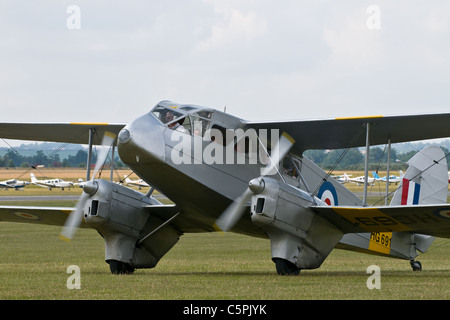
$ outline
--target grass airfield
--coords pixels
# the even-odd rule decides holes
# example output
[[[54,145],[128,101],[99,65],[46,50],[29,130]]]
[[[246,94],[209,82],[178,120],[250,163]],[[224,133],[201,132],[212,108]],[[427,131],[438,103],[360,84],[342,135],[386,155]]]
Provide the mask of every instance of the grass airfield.
[[[270,241],[234,234],[212,233],[183,235],[177,245],[164,257],[154,269],[137,270],[133,275],[110,275],[109,267],[104,260],[104,241],[93,229],[80,229],[72,242],[68,243],[59,240],[60,227],[3,222],[0,225],[0,300],[28,299],[33,300],[49,299],[64,300],[70,299],[93,300],[117,299],[198,300],[294,300],[305,299],[318,300],[322,299],[385,300],[401,299],[410,300],[450,300],[450,241],[446,239],[436,239],[429,251],[418,257],[424,267],[422,272],[412,272],[408,261],[380,257],[335,249],[319,269],[302,271],[299,277],[276,276],[275,267],[270,258]],[[44,188],[27,186],[24,191],[0,191],[0,196],[29,195],[76,195],[81,193],[80,189],[65,190],[55,189],[51,191]],[[20,202],[14,201],[0,202],[1,205],[43,205],[74,206],[77,201],[71,200]],[[372,265],[379,266],[381,271],[381,289],[367,289],[368,276],[367,268]],[[81,289],[67,289],[69,275],[66,268],[75,264],[80,268]],[[70,179],[54,171],[48,177]],[[72,180],[76,180],[84,175],[84,170],[79,170]],[[0,179],[7,179],[0,171]]]

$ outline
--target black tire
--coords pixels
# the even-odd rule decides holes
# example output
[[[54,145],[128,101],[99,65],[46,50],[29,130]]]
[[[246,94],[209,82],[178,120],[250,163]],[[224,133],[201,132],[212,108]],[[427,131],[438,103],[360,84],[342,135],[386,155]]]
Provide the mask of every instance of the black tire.
[[[112,274],[131,274],[134,272],[135,268],[128,264],[120,261],[114,260],[109,260],[107,261],[110,267],[110,270]]]
[[[422,271],[422,266],[420,262],[421,261],[410,261],[411,266],[413,271]]]
[[[299,275],[300,271],[300,268],[299,268],[294,264],[287,260],[280,258],[275,258],[271,259],[273,260],[276,266],[276,270],[278,275],[291,275],[295,276]]]

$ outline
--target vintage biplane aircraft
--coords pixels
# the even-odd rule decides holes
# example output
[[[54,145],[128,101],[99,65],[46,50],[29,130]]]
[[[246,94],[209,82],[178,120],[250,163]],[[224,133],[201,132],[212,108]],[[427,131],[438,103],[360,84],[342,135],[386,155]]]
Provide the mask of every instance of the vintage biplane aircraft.
[[[149,111],[128,124],[84,123],[0,123],[0,137],[9,139],[50,141],[89,144],[88,168],[90,168],[92,145],[103,145],[91,178],[90,170],[86,172],[86,184],[76,208],[31,208],[24,206],[0,206],[0,220],[64,226],[60,237],[72,240],[77,227],[93,227],[105,239],[105,259],[113,273],[131,273],[137,268],[153,268],[184,233],[227,231],[270,239],[272,257],[278,274],[298,274],[300,270],[318,268],[333,249],[338,248],[408,260],[415,271],[422,268],[416,259],[419,253],[427,250],[435,237],[450,237],[450,206],[447,202],[447,171],[446,156],[439,147],[426,148],[413,157],[390,205],[367,206],[367,183],[361,200],[302,154],[307,149],[344,149],[366,146],[365,175],[367,182],[369,146],[450,136],[450,114],[357,117],[319,120],[256,122],[246,121],[220,111],[193,105],[162,101]],[[108,153],[108,147],[116,143],[121,160],[141,178],[173,201],[174,205],[163,205],[154,198],[151,191],[146,194],[106,180],[94,179]]]

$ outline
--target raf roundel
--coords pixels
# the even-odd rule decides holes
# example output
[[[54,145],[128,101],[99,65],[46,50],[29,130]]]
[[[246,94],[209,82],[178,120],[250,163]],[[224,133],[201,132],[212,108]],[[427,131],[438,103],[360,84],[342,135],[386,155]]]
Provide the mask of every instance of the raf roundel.
[[[450,210],[448,209],[439,209],[435,211],[434,214],[438,217],[449,219],[450,219]]]
[[[321,186],[318,193],[318,198],[326,203],[327,205],[334,206],[338,205],[338,199],[335,187],[329,181],[325,181]]]

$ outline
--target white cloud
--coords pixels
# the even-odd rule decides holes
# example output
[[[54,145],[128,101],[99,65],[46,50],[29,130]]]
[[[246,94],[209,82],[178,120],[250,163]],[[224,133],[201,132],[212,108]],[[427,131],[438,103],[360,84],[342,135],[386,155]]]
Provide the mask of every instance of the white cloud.
[[[226,105],[229,112],[248,119],[316,118],[334,116],[346,116],[379,113],[389,114],[442,111],[449,111],[450,88],[449,4],[445,1],[411,5],[408,1],[384,2],[350,2],[286,0],[279,2],[264,0],[174,0],[161,2],[151,1],[76,1],[81,10],[81,30],[66,29],[67,7],[74,2],[57,2],[40,0],[24,6],[15,1],[2,2],[0,14],[0,36],[3,40],[0,56],[0,104],[9,111],[3,115],[3,121],[127,121],[145,112],[160,100],[166,99],[221,108]],[[366,24],[368,17],[367,6],[378,3],[381,11],[381,30],[369,30]]]
[[[210,28],[210,37],[198,44],[198,50],[201,52],[212,50],[219,50],[244,45],[253,39],[264,35],[267,28],[267,22],[253,11],[246,13],[234,8],[219,6],[214,0],[210,3],[215,5],[214,10],[220,18]]]

